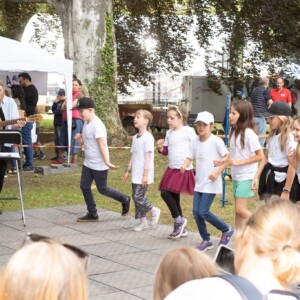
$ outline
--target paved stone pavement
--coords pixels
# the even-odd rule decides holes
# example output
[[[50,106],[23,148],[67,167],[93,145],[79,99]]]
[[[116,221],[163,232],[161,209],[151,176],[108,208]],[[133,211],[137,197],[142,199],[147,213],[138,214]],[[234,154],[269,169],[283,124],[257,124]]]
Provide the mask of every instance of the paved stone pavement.
[[[152,289],[155,273],[162,255],[171,248],[181,245],[197,246],[200,239],[198,233],[189,233],[189,237],[184,237],[178,240],[171,240],[166,238],[172,229],[170,226],[162,225],[140,232],[131,231],[137,221],[132,217],[121,217],[119,213],[99,209],[100,222],[90,223],[77,223],[76,218],[85,214],[87,208],[83,205],[69,206],[26,210],[26,219],[27,227],[23,227],[20,211],[4,212],[0,217],[0,266],[4,265],[12,254],[19,248],[27,232],[35,233],[55,238],[61,241],[81,247],[91,255],[91,259],[88,272],[89,278],[89,300],[119,300],[152,299]],[[210,256],[214,255],[214,251],[207,251]],[[216,238],[213,243],[217,244]]]

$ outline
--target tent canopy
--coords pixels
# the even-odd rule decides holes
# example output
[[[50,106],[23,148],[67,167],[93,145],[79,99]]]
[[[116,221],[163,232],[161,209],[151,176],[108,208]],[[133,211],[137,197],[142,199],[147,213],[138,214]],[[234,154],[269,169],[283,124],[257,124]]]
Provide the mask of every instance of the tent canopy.
[[[0,70],[14,72],[26,72],[35,71],[60,74],[64,76],[65,80],[67,107],[71,109],[72,103],[72,87],[73,65],[73,61],[54,56],[41,49],[36,48],[29,44],[6,38],[0,36]],[[71,121],[72,115],[70,110],[67,109],[69,133],[69,141],[70,143],[71,131]]]

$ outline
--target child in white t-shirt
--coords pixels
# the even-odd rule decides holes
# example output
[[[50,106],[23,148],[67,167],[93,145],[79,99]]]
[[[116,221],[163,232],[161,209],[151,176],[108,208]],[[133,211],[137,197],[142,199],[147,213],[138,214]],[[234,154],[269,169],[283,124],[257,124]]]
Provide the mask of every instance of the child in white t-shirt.
[[[229,164],[231,165],[232,187],[233,193],[235,200],[235,220],[237,229],[241,228],[245,220],[247,220],[251,213],[247,208],[247,199],[253,197],[252,184],[257,168],[258,162],[263,159],[263,152],[257,135],[254,130],[255,128],[255,124],[253,116],[253,108],[251,102],[241,100],[232,103],[229,117],[231,128],[229,137],[230,149],[230,157]]]
[[[165,139],[157,141],[158,152],[164,155],[168,155],[169,165],[162,178],[158,189],[161,191],[161,196],[167,205],[170,211],[174,221],[174,228],[172,233],[168,237],[171,239],[176,239],[182,236],[187,236],[187,232],[185,228],[187,224],[187,220],[183,216],[180,201],[180,193],[185,193],[193,195],[195,183],[193,168],[191,163],[183,172],[179,172],[187,156],[191,143],[194,139],[196,135],[194,129],[185,125],[187,117],[187,113],[184,107],[170,106],[167,112],[167,121],[170,129],[167,132]]]
[[[268,139],[264,158],[256,174],[253,184],[253,188],[257,187],[259,178],[259,194],[262,199],[266,195],[270,195],[274,194],[279,195],[281,199],[290,199],[294,201],[298,201],[297,194],[297,180],[295,177],[295,170],[289,163],[288,156],[290,151],[294,151],[297,146],[291,131],[291,125],[292,121],[291,114],[292,112],[290,107],[287,103],[280,101],[273,103],[269,109],[262,115],[268,119],[270,126],[270,131]]]
[[[122,203],[122,216],[126,216],[129,213],[131,196],[127,196],[120,192],[107,186],[108,169],[116,169],[118,167],[111,163],[109,157],[109,153],[107,143],[107,134],[105,126],[101,120],[95,115],[94,106],[94,100],[90,98],[82,98],[78,100],[77,105],[74,109],[78,109],[83,120],[85,121],[83,127],[82,134],[78,133],[74,137],[77,142],[85,146],[85,158],[82,170],[80,186],[87,206],[88,212],[86,215],[77,219],[78,222],[94,222],[99,220],[96,205],[91,188],[92,182],[95,181],[98,192],[105,196],[110,197]]]
[[[200,235],[203,240],[197,248],[201,251],[205,251],[213,248],[214,247],[207,229],[206,221],[221,231],[222,235],[219,245],[221,244],[225,245],[228,244],[235,231],[211,212],[210,209],[212,203],[217,193],[222,193],[222,179],[220,175],[224,169],[229,158],[229,153],[222,139],[212,134],[211,132],[213,128],[214,118],[212,114],[206,111],[199,113],[196,119],[196,129],[199,135],[200,136],[195,138],[191,146],[188,157],[183,165],[183,169],[189,165],[193,159],[196,159],[196,182],[194,192],[193,213]]]
[[[149,111],[145,110],[139,110],[135,112],[134,125],[138,130],[138,132],[133,138],[131,150],[132,156],[125,173],[124,180],[127,183],[130,173],[132,174],[132,197],[134,201],[136,213],[135,214],[135,218],[140,220],[139,224],[132,229],[135,231],[141,231],[149,227],[146,216],[146,213],[150,211],[152,216],[150,225],[153,226],[157,224],[160,216],[160,209],[153,206],[145,195],[148,185],[153,183],[154,179],[154,139],[150,131],[150,127],[153,117]]]

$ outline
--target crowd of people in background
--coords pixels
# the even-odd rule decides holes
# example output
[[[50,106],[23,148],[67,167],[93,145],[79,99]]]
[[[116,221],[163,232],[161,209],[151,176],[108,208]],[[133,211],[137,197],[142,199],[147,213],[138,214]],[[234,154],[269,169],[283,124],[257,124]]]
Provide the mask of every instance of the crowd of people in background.
[[[182,193],[193,195],[193,213],[201,240],[200,245],[194,248],[183,247],[170,251],[163,259],[157,271],[154,287],[154,299],[198,299],[202,293],[205,299],[243,299],[241,280],[248,289],[262,296],[267,295],[268,299],[298,299],[296,295],[288,291],[290,284],[300,282],[300,208],[294,203],[300,198],[300,123],[298,118],[292,119],[295,109],[290,91],[284,87],[284,80],[279,76],[274,89],[268,90],[269,78],[261,78],[258,86],[252,92],[250,101],[239,100],[232,102],[229,115],[229,151],[221,139],[213,134],[214,118],[210,111],[199,112],[195,122],[197,134],[186,124],[187,112],[182,106],[168,106],[167,119],[169,127],[165,139],[158,140],[156,144],[159,153],[168,157],[168,166],[161,179],[159,186],[161,197],[168,208],[174,223],[173,230],[167,237],[175,240],[187,235],[187,220],[184,216],[180,197]],[[154,182],[154,140],[150,128],[152,117],[148,111],[138,110],[134,117],[134,125],[138,129],[131,146],[131,158],[125,171],[124,182],[132,176],[132,197],[107,186],[108,169],[119,168],[110,161],[105,124],[95,114],[94,101],[86,95],[80,80],[73,78],[72,108],[67,108],[64,89],[60,89],[53,104],[55,145],[59,146],[52,160],[52,164],[63,164],[64,147],[71,146],[71,164],[76,164],[79,146],[84,146],[85,156],[81,175],[80,186],[88,211],[86,215],[77,219],[78,222],[98,222],[99,218],[91,187],[93,181],[95,181],[98,192],[120,202],[122,206],[122,217],[128,214],[132,198],[135,206],[135,217],[140,221],[132,230],[141,231],[158,223],[161,211],[153,205],[146,195],[147,187]],[[17,299],[15,282],[10,280],[18,275],[16,266],[23,262],[24,272],[30,276],[29,270],[40,270],[39,261],[28,259],[33,256],[43,259],[54,251],[62,251],[60,255],[69,258],[62,264],[58,257],[49,263],[49,269],[42,274],[32,290],[42,294],[41,288],[58,293],[53,299],[86,299],[86,272],[78,258],[86,260],[86,254],[70,245],[63,245],[50,239],[33,235],[28,237],[31,243],[22,247],[10,260],[5,268],[0,281],[0,299]],[[214,247],[207,228],[207,221],[222,233],[218,246],[227,245],[234,239],[236,275],[227,277],[219,276],[220,271],[204,253]],[[235,228],[231,227],[209,210],[216,194],[222,192],[222,175],[225,168],[231,168],[232,188],[235,204]],[[19,109],[24,108],[27,117],[35,113],[38,94],[28,73],[21,73],[18,78],[25,95],[18,95]],[[24,145],[32,145],[31,137],[32,123],[18,121],[17,126],[21,127]],[[253,213],[248,210],[248,199],[253,197],[257,187],[260,197],[266,202]],[[25,147],[26,161],[23,168],[26,173],[32,171],[33,147]],[[72,109],[72,144],[68,146],[68,131],[66,109]],[[50,280],[53,268],[61,268],[63,280],[56,282]],[[13,115],[6,115],[5,105],[1,107],[6,118],[19,118],[17,102],[13,101]],[[4,95],[4,87],[0,85],[0,100],[5,104],[12,102]],[[266,133],[266,119],[270,125],[270,132],[267,138],[257,136]],[[145,216],[149,211],[151,215],[150,223]],[[31,299],[29,295],[24,294],[22,299]],[[193,160],[197,165],[194,171]],[[74,271],[78,276],[72,277]]]

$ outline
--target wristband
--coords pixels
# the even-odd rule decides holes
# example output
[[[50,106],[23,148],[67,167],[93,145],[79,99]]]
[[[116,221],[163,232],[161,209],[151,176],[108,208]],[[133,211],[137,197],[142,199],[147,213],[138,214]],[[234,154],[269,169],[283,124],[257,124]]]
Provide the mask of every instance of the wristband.
[[[290,190],[284,187],[282,191],[285,192],[290,193]]]
[[[128,173],[131,173],[132,172],[131,169],[127,168],[126,167],[124,171]]]

